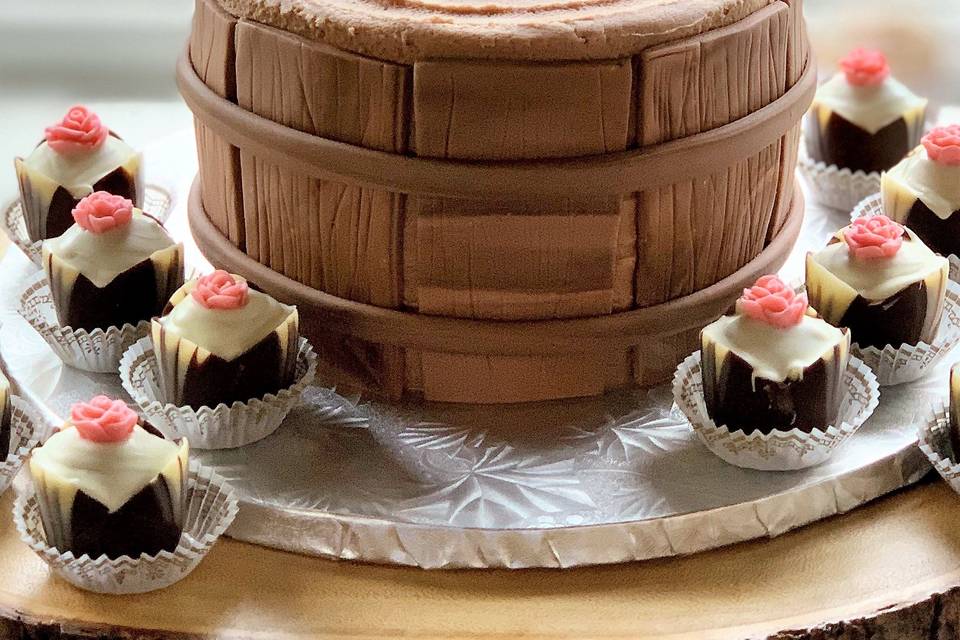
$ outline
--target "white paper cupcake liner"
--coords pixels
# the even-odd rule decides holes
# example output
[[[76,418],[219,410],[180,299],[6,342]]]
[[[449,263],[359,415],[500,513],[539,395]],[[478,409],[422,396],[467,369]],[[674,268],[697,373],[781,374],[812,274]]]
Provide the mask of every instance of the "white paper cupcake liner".
[[[23,217],[23,210],[20,200],[15,200],[6,207],[0,220],[0,224],[14,245],[18,247],[35,265],[42,266],[41,241],[31,242],[28,236],[26,224]],[[157,185],[148,184],[145,188],[143,205],[142,210],[161,222],[165,222],[172,212],[173,199],[167,190]]]
[[[77,558],[70,552],[63,553],[47,545],[37,501],[31,487],[17,496],[13,512],[15,524],[22,540],[62,578],[82,589],[99,593],[116,594],[142,593],[165,588],[182,579],[192,572],[232,522],[238,510],[238,503],[230,486],[211,470],[191,461],[187,485],[184,527],[178,546],[173,552],[163,551],[155,556],[142,555],[138,558],[123,557],[112,560],[104,556],[94,559],[85,554]]]
[[[163,398],[152,340],[148,337],[137,341],[124,354],[119,366],[120,379],[124,388],[139,407],[147,421],[169,438],[186,437],[194,449],[226,449],[239,447],[261,440],[276,431],[290,411],[298,404],[305,389],[314,380],[318,358],[306,339],[300,337],[295,377],[296,381],[288,388],[245,403],[236,402],[229,406],[221,404],[214,408],[202,407],[198,410],[169,403]]]
[[[866,173],[862,171],[853,171],[811,159],[802,149],[798,166],[809,187],[810,199],[821,205],[848,212],[863,199],[880,191],[881,185],[881,174],[877,172]]]
[[[937,472],[951,487],[955,492],[960,493],[960,462],[955,461],[956,451],[951,456],[952,448],[949,438],[950,423],[949,416],[949,409],[942,403],[937,403],[929,417],[919,428],[919,446]]]
[[[844,392],[836,426],[831,425],[825,431],[816,429],[809,433],[796,429],[763,434],[756,431],[748,434],[739,430],[731,432],[726,426],[717,426],[707,413],[704,396],[700,360],[701,355],[698,350],[678,366],[674,379],[673,390],[675,402],[687,417],[698,437],[709,450],[728,463],[739,467],[767,471],[787,471],[811,467],[826,461],[837,447],[853,435],[870,416],[879,403],[879,388],[873,372],[857,358],[851,357],[843,378]]]
[[[111,327],[106,330],[96,329],[90,332],[60,326],[53,302],[52,295],[45,273],[39,272],[29,280],[27,287],[21,295],[19,313],[43,338],[59,358],[66,364],[76,368],[95,373],[115,373],[124,352],[137,340],[149,334],[150,322],[142,321],[135,326],[127,323],[121,327]]]
[[[854,343],[851,352],[873,370],[880,386],[892,386],[916,381],[934,369],[960,342],[960,284],[952,280],[947,285],[944,309],[935,339],[932,344],[920,342],[916,345],[903,345],[899,347],[888,345],[881,350],[875,347],[862,348]]]
[[[11,484],[32,450],[44,439],[50,430],[50,426],[46,424],[36,411],[31,408],[28,403],[17,396],[10,396],[12,406],[10,428],[10,444],[9,451],[0,452],[6,456],[0,463],[0,495],[2,495]]]

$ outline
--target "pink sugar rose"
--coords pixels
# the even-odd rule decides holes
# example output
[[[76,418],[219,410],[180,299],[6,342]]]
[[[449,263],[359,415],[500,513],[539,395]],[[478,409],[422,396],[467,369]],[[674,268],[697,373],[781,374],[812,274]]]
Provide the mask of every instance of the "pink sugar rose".
[[[884,54],[879,51],[859,48],[852,51],[839,62],[841,68],[850,84],[856,86],[877,86],[883,83],[890,75],[890,67]]]
[[[859,259],[866,259],[889,258],[895,256],[902,245],[904,232],[904,227],[883,215],[868,217],[861,217],[857,219],[843,231],[843,237],[852,256]]]
[[[78,105],[71,108],[61,122],[55,124],[45,129],[45,138],[49,146],[57,153],[67,156],[88,153],[100,147],[105,141],[109,134],[109,129],[102,124],[98,116],[85,107]]]
[[[199,304],[209,309],[229,310],[242,308],[247,304],[249,292],[247,282],[223,270],[217,270],[212,273],[199,278],[191,294]]]
[[[87,403],[76,403],[71,408],[71,422],[77,429],[81,437],[87,440],[100,443],[113,443],[125,441],[131,434],[138,421],[138,415],[121,400],[112,400],[106,396],[101,395],[93,398]]]
[[[737,312],[753,319],[781,329],[785,329],[798,325],[807,311],[808,303],[806,294],[798,294],[775,275],[767,275],[758,279],[752,288],[744,289],[743,296],[737,300]]]
[[[960,123],[933,129],[923,137],[922,142],[930,159],[937,163],[952,166],[960,166]]]
[[[132,201],[121,196],[113,195],[104,191],[97,191],[82,199],[72,211],[73,218],[82,229],[92,233],[99,234],[130,223],[134,206]]]

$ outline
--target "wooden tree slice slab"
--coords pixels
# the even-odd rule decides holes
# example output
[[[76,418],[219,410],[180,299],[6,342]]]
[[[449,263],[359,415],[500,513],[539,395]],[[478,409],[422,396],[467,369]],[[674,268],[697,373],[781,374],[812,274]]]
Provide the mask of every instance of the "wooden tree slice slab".
[[[960,499],[939,481],[890,496],[854,512],[771,540],[748,543],[686,558],[579,570],[481,571],[436,572],[332,562],[222,540],[191,576],[163,592],[120,598],[84,593],[50,575],[45,565],[19,540],[9,516],[0,520],[0,637],[76,638],[96,636],[151,638],[379,638],[403,636],[426,638],[732,638],[774,638],[778,640],[870,638],[924,639],[957,637],[960,606]],[[12,491],[0,501],[0,511],[10,513]]]

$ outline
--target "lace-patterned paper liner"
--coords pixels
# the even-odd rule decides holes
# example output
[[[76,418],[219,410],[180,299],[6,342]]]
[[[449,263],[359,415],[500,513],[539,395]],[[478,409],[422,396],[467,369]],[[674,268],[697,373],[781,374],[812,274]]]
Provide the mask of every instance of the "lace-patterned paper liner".
[[[19,487],[13,510],[14,521],[21,538],[59,576],[79,588],[99,593],[114,594],[128,594],[143,593],[165,588],[179,581],[191,573],[233,521],[238,511],[238,502],[230,485],[214,471],[191,461],[187,485],[184,529],[177,547],[173,552],[163,551],[154,556],[142,555],[138,558],[122,557],[112,560],[104,556],[94,559],[85,554],[77,558],[70,552],[63,553],[47,545],[36,498],[30,484],[25,491]]]
[[[728,463],[740,467],[765,471],[787,471],[808,468],[826,461],[838,447],[857,431],[879,404],[879,387],[872,371],[857,358],[851,357],[843,378],[844,392],[838,417],[838,426],[831,425],[825,431],[816,429],[809,433],[795,429],[787,431],[775,430],[768,434],[756,432],[731,431],[725,426],[717,426],[707,414],[704,397],[700,362],[701,354],[697,351],[680,364],[674,378],[673,390],[675,402],[687,418],[697,436],[710,451]]]
[[[936,471],[951,487],[955,492],[960,493],[960,463],[953,460],[956,453],[952,451],[949,435],[950,424],[949,409],[944,402],[938,402],[925,422],[921,423],[919,430],[919,447]]]
[[[235,402],[231,405],[220,404],[216,408],[202,407],[198,410],[164,402],[158,378],[158,368],[151,337],[139,340],[128,349],[121,359],[119,370],[122,386],[139,407],[146,420],[169,438],[186,437],[194,449],[229,449],[244,446],[265,438],[277,430],[290,411],[301,402],[303,392],[313,381],[317,366],[317,356],[307,339],[299,338],[296,381],[289,387],[278,392],[244,402]]]
[[[43,338],[59,358],[66,364],[82,370],[97,373],[115,373],[124,352],[139,339],[150,333],[150,322],[142,321],[135,326],[128,324],[118,327],[89,331],[60,326],[45,273],[39,272],[29,279],[27,287],[21,295],[19,313]]]
[[[3,214],[0,218],[0,229],[6,233],[13,244],[19,248],[36,266],[42,267],[41,241],[31,242],[28,237],[21,204],[19,199],[12,202],[4,209]],[[142,210],[163,223],[168,219],[173,210],[173,198],[167,190],[157,185],[150,184],[145,186],[144,201]]]
[[[950,264],[950,280],[947,286],[945,306],[935,339],[932,344],[921,342],[916,345],[903,345],[899,347],[888,345],[881,350],[875,347],[862,348],[854,344],[851,352],[865,362],[875,373],[881,386],[892,386],[916,381],[930,371],[960,343],[960,258],[952,254],[948,259]],[[878,192],[861,200],[854,208],[851,214],[851,221],[863,217],[872,217],[883,214],[882,198]]]
[[[844,211],[850,211],[855,205],[866,197],[879,191],[881,184],[881,174],[877,172],[866,173],[862,171],[853,171],[811,159],[802,149],[797,165],[809,188],[810,199],[821,205]]]
[[[0,496],[8,489],[30,453],[49,433],[51,429],[33,408],[24,400],[17,396],[11,396],[12,409],[10,426],[11,430],[9,452],[2,452],[7,455],[0,464]]]

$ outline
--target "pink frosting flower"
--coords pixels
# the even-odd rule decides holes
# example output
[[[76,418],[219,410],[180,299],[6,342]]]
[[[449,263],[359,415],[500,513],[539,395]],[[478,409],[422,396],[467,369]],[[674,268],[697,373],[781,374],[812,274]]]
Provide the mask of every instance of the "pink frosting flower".
[[[217,270],[212,273],[199,278],[191,294],[199,304],[209,309],[228,310],[242,308],[247,304],[249,291],[247,282],[223,270]]]
[[[78,105],[71,108],[62,121],[45,129],[45,137],[48,144],[55,152],[64,155],[72,155],[90,152],[100,147],[105,141],[109,134],[109,129],[102,124],[98,116],[83,106]]]
[[[877,86],[883,83],[890,75],[890,67],[884,54],[879,51],[859,48],[850,52],[847,56],[840,60],[840,66],[850,84],[856,86]]]
[[[112,400],[106,396],[100,395],[93,398],[87,403],[76,403],[71,408],[71,422],[77,429],[81,437],[87,440],[100,443],[111,443],[120,442],[128,438],[138,422],[138,415],[121,400]]]
[[[754,319],[782,329],[790,328],[800,323],[808,308],[808,302],[806,294],[798,294],[775,275],[767,275],[758,279],[754,286],[744,290],[743,295],[737,302],[737,312]]]
[[[860,217],[842,232],[851,255],[856,258],[865,259],[888,258],[895,256],[902,245],[905,230],[903,226],[883,215],[868,217]]]
[[[92,233],[99,234],[131,223],[134,205],[132,201],[121,196],[113,195],[105,191],[98,191],[84,197],[72,211],[73,218],[82,229]]]
[[[922,138],[922,143],[925,148],[930,159],[941,164],[955,166],[960,166],[960,124],[938,127],[933,129]]]

